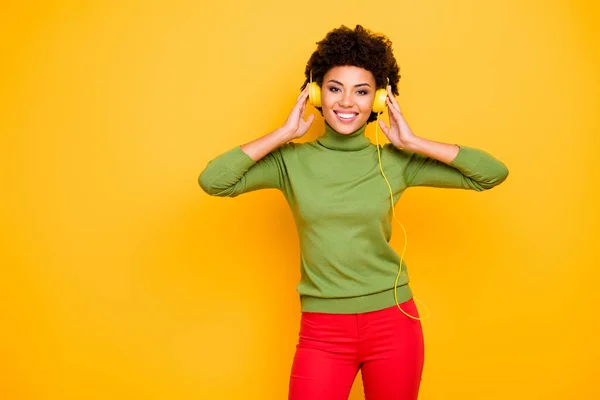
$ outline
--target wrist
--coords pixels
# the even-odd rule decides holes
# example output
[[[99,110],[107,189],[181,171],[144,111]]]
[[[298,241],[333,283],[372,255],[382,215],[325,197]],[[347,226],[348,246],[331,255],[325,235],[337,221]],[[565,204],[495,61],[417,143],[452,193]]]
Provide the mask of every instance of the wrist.
[[[414,136],[408,140],[404,141],[403,142],[403,148],[406,150],[413,152],[419,153],[423,151],[423,150],[426,146],[426,139],[415,136]]]
[[[272,133],[281,141],[281,144],[284,144],[291,140],[295,139],[293,132],[292,132],[284,127],[281,127],[277,129]]]

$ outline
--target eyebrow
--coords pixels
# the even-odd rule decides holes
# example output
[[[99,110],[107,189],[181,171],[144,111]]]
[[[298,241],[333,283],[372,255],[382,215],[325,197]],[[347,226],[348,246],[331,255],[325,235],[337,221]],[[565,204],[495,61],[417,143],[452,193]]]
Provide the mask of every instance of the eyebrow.
[[[332,79],[327,82],[333,82],[338,84],[342,86],[345,86],[342,83],[336,80],[335,80]],[[354,86],[355,87],[365,86],[372,87],[367,83],[362,83]]]

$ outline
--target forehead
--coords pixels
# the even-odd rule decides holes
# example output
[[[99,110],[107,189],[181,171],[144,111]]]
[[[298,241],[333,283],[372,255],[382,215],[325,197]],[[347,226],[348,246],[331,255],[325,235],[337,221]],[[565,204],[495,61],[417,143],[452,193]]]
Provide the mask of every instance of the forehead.
[[[351,85],[359,83],[374,83],[375,81],[372,73],[369,71],[360,67],[352,66],[337,66],[330,69],[324,76],[324,83],[331,79],[336,80],[344,84],[349,84]]]

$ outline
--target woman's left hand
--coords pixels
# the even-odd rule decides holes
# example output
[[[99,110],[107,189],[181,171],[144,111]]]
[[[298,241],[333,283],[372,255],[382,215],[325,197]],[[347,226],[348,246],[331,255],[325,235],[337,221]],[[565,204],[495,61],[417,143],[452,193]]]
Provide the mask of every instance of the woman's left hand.
[[[388,95],[386,101],[388,108],[390,127],[387,127],[384,121],[380,119],[379,123],[381,128],[389,140],[395,147],[403,149],[411,150],[411,147],[417,138],[412,132],[403,116],[399,106],[391,91],[391,86],[388,85],[387,89]]]

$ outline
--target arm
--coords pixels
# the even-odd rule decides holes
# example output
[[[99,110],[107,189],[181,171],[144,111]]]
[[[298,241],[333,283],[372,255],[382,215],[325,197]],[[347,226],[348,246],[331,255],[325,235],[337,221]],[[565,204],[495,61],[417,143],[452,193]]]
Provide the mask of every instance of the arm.
[[[283,182],[286,178],[282,150],[286,148],[293,148],[294,143],[285,144],[290,140],[301,137],[305,134],[314,119],[314,115],[310,115],[306,120],[302,119],[308,97],[308,87],[307,85],[297,98],[296,103],[283,126],[266,135],[225,152],[209,162],[198,178],[199,185],[208,195],[234,197],[243,193],[264,188],[282,188]]]
[[[438,160],[447,164],[450,164],[455,158],[459,152],[460,148],[458,145],[438,142],[415,136],[405,148],[407,150]],[[407,128],[408,124],[406,124]]]
[[[398,149],[389,144],[391,151],[406,166],[403,168],[404,178],[407,186],[427,186],[447,188],[460,188],[481,191],[488,190],[502,183],[508,176],[508,169],[502,162],[482,150],[461,145],[442,144],[438,147],[442,149],[442,153],[437,153],[429,148],[415,152]],[[452,153],[456,153],[455,157],[448,161]],[[446,149],[449,153],[443,153]]]
[[[254,162],[258,161],[293,138],[289,133],[280,128],[278,128],[270,133],[240,146],[241,150],[249,156]]]
[[[279,128],[270,133],[252,141],[225,152],[209,162],[198,178],[199,185],[209,195],[226,197],[235,197],[243,193],[266,188],[281,188],[284,177],[283,161],[280,148],[290,140],[290,135]]]
[[[404,176],[407,186],[428,186],[473,189],[479,191],[487,190],[503,182],[508,177],[508,169],[503,163],[484,151],[466,146],[437,142],[414,135],[403,116],[399,107],[388,86],[388,111],[390,115],[390,127],[388,128],[383,121],[379,121],[381,127],[391,143],[392,153],[400,157],[405,163]]]

